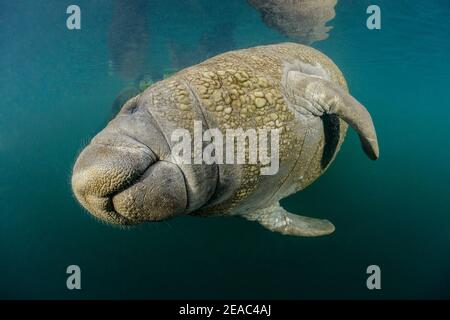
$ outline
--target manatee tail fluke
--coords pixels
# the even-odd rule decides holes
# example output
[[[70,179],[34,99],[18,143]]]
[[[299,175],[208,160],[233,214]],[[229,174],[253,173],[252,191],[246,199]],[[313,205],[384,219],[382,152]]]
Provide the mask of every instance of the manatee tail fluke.
[[[370,159],[375,160],[379,158],[379,148],[375,128],[371,117],[366,108],[348,93],[336,86],[329,83],[324,89],[327,100],[330,102],[325,104],[328,109],[328,113],[337,115],[340,118],[346,122],[355,130],[356,130],[359,136],[363,150]]]
[[[379,148],[375,128],[371,117],[366,108],[347,92],[343,90],[337,85],[331,82],[316,76],[309,75],[296,71],[290,71],[288,75],[288,82],[289,86],[293,91],[293,95],[302,96],[312,105],[308,106],[314,109],[314,114],[320,115],[325,114],[334,114],[349,124],[358,134],[364,151],[370,159],[375,160],[379,158]]]

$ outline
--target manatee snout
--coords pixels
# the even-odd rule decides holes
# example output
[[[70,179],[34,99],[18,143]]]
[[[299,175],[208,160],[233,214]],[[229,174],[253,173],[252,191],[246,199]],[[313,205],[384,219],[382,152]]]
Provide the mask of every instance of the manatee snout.
[[[82,205],[86,209],[96,217],[108,223],[126,225],[136,224],[145,221],[156,221],[165,219],[182,212],[185,208],[187,200],[185,194],[184,184],[179,183],[183,178],[181,173],[177,166],[169,162],[159,161],[151,149],[137,140],[121,132],[126,130],[117,130],[117,123],[111,123],[104,131],[100,132],[80,154],[74,166],[72,177],[72,188],[77,199]]]
[[[113,196],[112,200],[114,208],[118,213],[135,222],[150,221],[158,221],[167,219],[184,212],[187,204],[187,197],[184,183],[179,183],[184,180],[181,171],[175,164],[165,161],[158,161],[147,169],[138,181],[126,189]]]

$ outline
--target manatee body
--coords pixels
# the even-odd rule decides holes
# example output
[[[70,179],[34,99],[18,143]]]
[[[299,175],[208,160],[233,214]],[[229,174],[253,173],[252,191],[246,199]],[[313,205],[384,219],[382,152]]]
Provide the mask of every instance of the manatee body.
[[[258,222],[270,230],[296,236],[317,236],[333,232],[334,227],[329,221],[305,217],[287,212],[279,204],[279,200],[308,186],[324,172],[334,158],[344,139],[348,124],[358,132],[364,150],[371,159],[378,158],[378,146],[375,130],[370,116],[366,109],[350,95],[343,75],[331,60],[317,50],[298,44],[286,43],[228,52],[181,71],[167,79],[156,83],[126,103],[118,114],[90,143],[80,154],[73,169],[72,186],[78,201],[96,217],[114,224],[134,224],[146,221],[157,221],[184,214],[205,216],[220,215],[240,216]],[[201,121],[203,129],[216,128],[223,132],[231,128],[254,129],[280,129],[279,148],[279,172],[274,175],[260,175],[262,164],[186,164],[173,154],[172,132],[181,127],[193,133],[194,121]]]

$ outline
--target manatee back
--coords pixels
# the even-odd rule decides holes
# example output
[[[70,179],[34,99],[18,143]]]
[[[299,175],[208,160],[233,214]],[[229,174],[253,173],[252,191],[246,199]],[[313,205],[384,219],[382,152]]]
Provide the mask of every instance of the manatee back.
[[[316,50],[302,45],[288,43],[279,45],[264,46],[229,52],[212,58],[202,63],[184,70],[148,89],[144,94],[152,99],[149,108],[156,114],[165,130],[169,131],[181,126],[193,133],[193,120],[202,121],[204,129],[217,127],[223,134],[228,129],[280,129],[279,150],[279,171],[276,175],[264,176],[260,174],[263,164],[236,164],[203,165],[196,169],[188,166],[183,167],[194,176],[191,188],[192,197],[198,199],[194,192],[207,192],[191,210],[198,214],[208,215],[223,214],[244,214],[305,187],[313,181],[326,169],[343,141],[347,125],[337,118],[331,119],[326,130],[315,132],[317,142],[314,149],[308,150],[308,164],[305,172],[305,163],[299,163],[299,157],[302,153],[302,146],[305,140],[305,128],[298,120],[298,115],[289,105],[284,97],[283,78],[287,67],[318,66],[325,71],[330,80],[347,90],[347,86],[342,74],[331,60]],[[334,141],[332,150],[326,150],[326,139]],[[324,156],[328,157],[327,163],[322,162]],[[206,186],[213,185],[213,189]]]

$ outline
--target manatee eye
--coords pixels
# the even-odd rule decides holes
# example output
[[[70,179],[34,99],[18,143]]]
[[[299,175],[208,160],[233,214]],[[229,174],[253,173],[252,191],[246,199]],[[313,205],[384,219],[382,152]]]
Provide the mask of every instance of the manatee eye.
[[[137,101],[132,101],[132,102],[125,105],[123,111],[128,114],[132,114],[136,112],[138,109],[138,105]]]
[[[136,112],[138,108],[137,104],[135,105],[130,106],[128,110],[127,111],[131,114],[132,114]]]

